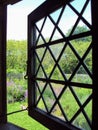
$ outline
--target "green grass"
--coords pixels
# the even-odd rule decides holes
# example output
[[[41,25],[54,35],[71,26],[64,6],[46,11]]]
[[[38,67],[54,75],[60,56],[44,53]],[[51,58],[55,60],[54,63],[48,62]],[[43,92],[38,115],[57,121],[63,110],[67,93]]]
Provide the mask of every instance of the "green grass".
[[[62,108],[64,111],[69,121],[72,119],[72,118],[77,112],[80,108],[78,103],[72,93],[73,90],[76,96],[77,96],[80,103],[83,104],[92,93],[92,90],[91,89],[83,88],[73,87],[72,90],[68,87],[66,89],[59,100],[59,102],[62,106]],[[86,130],[91,130],[82,112],[79,113],[79,114],[72,123],[74,125],[78,127],[82,128]],[[50,111],[50,109],[52,105],[55,101],[55,99],[52,93],[52,91],[50,91],[50,87],[48,85],[47,88],[43,95],[48,108]],[[89,118],[89,119],[92,123],[92,99],[85,107],[84,109],[86,113]],[[63,116],[62,111],[60,109],[59,105],[56,105],[54,109],[51,114],[53,114],[55,116],[65,120]],[[61,87],[63,88],[64,87],[58,84],[57,85],[53,84],[52,84],[54,91],[55,89],[56,95],[59,95],[60,91],[62,90]],[[38,107],[44,110],[43,100],[40,100],[39,104],[38,102]],[[41,83],[40,87],[42,85]],[[78,76],[77,78],[79,78]]]
[[[48,129],[33,119],[29,116],[28,117],[28,112],[26,111],[22,112],[21,112],[14,114],[8,116],[8,122],[10,122],[16,125],[26,129],[27,130],[48,130]],[[20,105],[21,107],[21,103],[17,102],[17,103],[8,104],[8,113],[19,110],[21,109]]]
[[[8,116],[8,121],[24,128],[28,130],[49,130],[42,125],[33,119],[29,116],[27,111],[23,111],[25,112],[16,113],[18,114],[13,114]],[[62,106],[62,108],[64,111],[69,121],[70,120],[74,115],[79,109],[79,106],[72,93],[70,88],[68,87],[67,87],[60,99],[59,102]],[[77,96],[82,105],[92,93],[92,89],[83,88],[73,87],[74,92]],[[50,110],[52,106],[55,101],[54,95],[53,94],[50,88],[51,87],[47,85],[47,86],[43,94],[43,96],[49,110]],[[86,130],[90,130],[89,126],[84,116],[81,112],[77,117],[72,124],[81,128],[84,128]],[[18,103],[14,103],[8,104],[8,113],[19,110],[21,110],[21,105],[26,105],[26,102],[16,102]],[[82,75],[78,75],[74,78],[73,82],[76,82],[78,80],[80,82],[92,84],[91,83],[89,79],[86,75],[84,75],[80,74]],[[92,99],[85,107],[84,109],[91,122],[92,122]],[[54,109],[51,114],[53,114],[55,116],[65,120],[63,117],[63,115],[59,107],[59,105],[56,105]],[[52,83],[53,90],[54,90],[57,97],[59,97],[58,96],[62,90],[64,86],[60,84],[55,84]],[[37,105],[37,107],[42,109],[45,110],[45,108],[42,98]],[[41,92],[43,89],[45,84],[41,82],[38,82]],[[37,91],[37,95],[39,98],[39,91]]]

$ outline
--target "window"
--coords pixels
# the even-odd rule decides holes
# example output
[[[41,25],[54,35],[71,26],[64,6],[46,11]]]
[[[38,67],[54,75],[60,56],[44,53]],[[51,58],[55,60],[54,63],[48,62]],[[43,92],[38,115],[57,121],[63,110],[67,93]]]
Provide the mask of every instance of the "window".
[[[28,83],[29,115],[37,120],[44,125],[50,129],[65,129],[71,130],[76,129],[76,130],[80,129],[91,130],[92,128],[92,90],[93,82],[92,77],[93,79],[92,72],[92,32],[91,9],[91,0],[84,0],[64,1],[55,0],[51,1],[47,1],[45,2],[28,16]]]

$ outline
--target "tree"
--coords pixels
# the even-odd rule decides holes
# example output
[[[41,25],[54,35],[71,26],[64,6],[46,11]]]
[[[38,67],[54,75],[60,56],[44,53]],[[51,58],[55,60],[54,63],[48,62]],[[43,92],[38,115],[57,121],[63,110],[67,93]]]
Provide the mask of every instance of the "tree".
[[[89,29],[85,26],[77,26],[72,35],[74,35],[82,33],[89,31]],[[84,42],[89,41],[87,42],[91,41],[91,37],[89,36],[86,37],[75,39],[75,41],[86,41]],[[70,28],[66,34],[68,36],[69,36],[73,27],[71,28]]]
[[[7,71],[10,72],[12,71],[20,73],[18,72],[24,72],[26,69],[27,53],[27,45],[26,41],[21,41],[9,40],[7,43]]]

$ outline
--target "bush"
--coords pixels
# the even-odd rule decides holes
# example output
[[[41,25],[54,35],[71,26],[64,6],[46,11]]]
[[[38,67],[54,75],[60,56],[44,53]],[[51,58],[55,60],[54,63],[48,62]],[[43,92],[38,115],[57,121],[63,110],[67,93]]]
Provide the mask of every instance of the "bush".
[[[20,85],[15,84],[14,82],[10,81],[9,83],[8,81],[7,93],[7,97],[8,103],[9,103],[17,101],[21,101],[25,100],[25,90],[26,92],[25,88]]]

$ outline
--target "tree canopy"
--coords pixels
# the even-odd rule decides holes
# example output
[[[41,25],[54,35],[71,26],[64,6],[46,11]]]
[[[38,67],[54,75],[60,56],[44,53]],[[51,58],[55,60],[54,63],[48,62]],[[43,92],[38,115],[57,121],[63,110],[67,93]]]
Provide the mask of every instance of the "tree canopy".
[[[7,72],[10,73],[15,72],[13,73],[18,73],[25,72],[26,70],[27,52],[27,42],[25,41],[21,41],[9,40],[7,44]],[[75,55],[71,49],[69,45],[67,45],[66,49],[65,49],[63,54],[59,62],[60,67],[62,68],[63,72],[69,74],[73,72],[75,68],[79,61],[77,57]],[[82,38],[78,39],[77,39],[70,41],[70,43],[78,54],[81,59],[85,52],[88,48],[91,43],[91,38],[90,36]],[[50,50],[47,50],[46,55],[43,60],[42,64],[44,68],[46,73],[49,75],[51,72],[55,63],[49,51]],[[59,55],[62,49],[64,44],[62,43],[59,44],[54,46],[52,45],[51,44],[50,48],[56,60]],[[92,71],[92,50],[91,50],[85,59],[84,62],[86,64],[90,71]],[[89,30],[87,28],[83,26],[84,27],[77,27],[74,33],[75,34],[87,31]],[[40,61],[42,57],[45,50],[44,48],[40,48],[42,49],[37,49],[37,53],[40,59]],[[80,67],[78,73],[85,73],[85,69],[84,71],[83,67]],[[67,35],[69,35],[71,31],[71,29],[69,29]],[[55,74],[58,75],[58,69],[56,69]],[[41,76],[44,74],[41,74],[42,72],[41,68],[39,76],[40,74]],[[38,58],[37,61],[37,68],[39,64]]]

